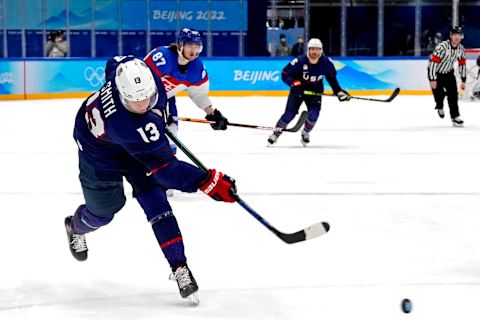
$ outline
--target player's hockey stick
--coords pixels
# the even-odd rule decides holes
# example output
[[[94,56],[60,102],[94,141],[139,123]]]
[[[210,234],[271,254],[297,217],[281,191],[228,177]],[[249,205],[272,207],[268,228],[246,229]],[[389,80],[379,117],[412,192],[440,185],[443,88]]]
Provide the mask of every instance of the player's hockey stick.
[[[362,97],[352,96],[350,97],[353,99],[363,100],[381,102],[391,102],[400,92],[400,88],[396,88],[392,93],[387,99],[379,99]],[[331,94],[319,93],[312,91],[304,91],[305,96],[306,95],[321,96],[336,96],[335,94]]]
[[[274,227],[262,217],[235,193],[234,198],[240,206],[241,206],[247,211],[258,221],[282,240],[287,243],[290,244],[307,240],[321,236],[325,234],[329,231],[330,227],[327,222],[321,222],[299,231],[289,234],[281,232]],[[186,156],[194,162],[198,167],[206,172],[208,171],[207,167],[194,155],[190,151],[166,126],[166,135],[184,152]]]
[[[259,126],[255,125],[244,124],[234,123],[229,122],[228,125],[231,126],[264,130],[279,132],[298,132],[305,122],[306,122],[308,115],[307,111],[303,111],[300,116],[297,122],[293,127],[284,129],[280,127]],[[203,119],[199,119],[184,117],[172,117],[173,120],[180,121],[184,121],[211,124],[216,122]]]

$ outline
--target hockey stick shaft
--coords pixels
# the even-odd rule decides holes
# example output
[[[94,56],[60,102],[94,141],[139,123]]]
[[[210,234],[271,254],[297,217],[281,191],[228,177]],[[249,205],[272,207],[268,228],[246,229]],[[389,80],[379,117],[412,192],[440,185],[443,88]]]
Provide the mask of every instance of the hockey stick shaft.
[[[254,217],[258,221],[283,241],[289,244],[295,243],[317,237],[327,233],[330,227],[328,223],[324,222],[318,223],[309,227],[292,234],[286,234],[281,232],[274,227],[266,220],[261,216],[236,194],[232,195],[237,203]],[[173,134],[167,126],[166,129],[166,134],[185,154],[189,159],[201,169],[206,172],[208,172],[208,168]]]
[[[261,126],[245,124],[233,123],[229,122],[228,125],[231,126],[241,127],[246,128],[250,128],[262,130],[267,130],[272,131],[281,132],[284,130],[281,128],[271,127],[265,126]],[[173,120],[178,121],[183,121],[200,123],[213,124],[216,122],[214,121],[207,120],[201,119],[190,118],[184,117],[173,117]]]
[[[245,124],[233,123],[229,122],[228,125],[231,126],[264,130],[279,132],[297,132],[305,122],[307,117],[306,110],[300,116],[298,121],[292,128],[288,128],[284,129],[280,127],[261,126],[255,125]],[[201,123],[212,124],[216,122],[204,119],[199,119],[184,117],[171,117],[176,121],[183,121]]]
[[[385,99],[367,98],[365,97],[351,96],[352,99],[380,102],[391,102],[400,92],[400,88],[396,88],[389,97],[390,98]],[[319,92],[309,91],[304,91],[305,96],[306,95],[319,96],[336,96],[335,94],[317,93]]]

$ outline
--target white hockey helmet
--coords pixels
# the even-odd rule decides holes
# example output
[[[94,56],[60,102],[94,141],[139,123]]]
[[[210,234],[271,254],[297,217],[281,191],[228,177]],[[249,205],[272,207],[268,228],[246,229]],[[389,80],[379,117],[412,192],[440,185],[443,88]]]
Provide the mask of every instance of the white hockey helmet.
[[[157,91],[156,84],[151,71],[147,65],[141,60],[135,58],[135,59],[119,64],[116,70],[115,83],[122,98],[131,101],[140,101],[151,97],[156,94]]]
[[[311,38],[308,42],[307,47],[308,49],[313,48],[318,48],[322,49],[323,47],[323,45],[319,38]]]

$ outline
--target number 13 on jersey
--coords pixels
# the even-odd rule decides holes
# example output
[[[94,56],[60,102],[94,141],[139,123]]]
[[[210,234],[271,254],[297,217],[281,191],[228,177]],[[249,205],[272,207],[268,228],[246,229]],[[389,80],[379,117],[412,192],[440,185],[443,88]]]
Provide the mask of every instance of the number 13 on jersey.
[[[144,142],[149,143],[152,141],[156,141],[160,138],[160,134],[155,124],[151,122],[147,124],[146,124],[144,129],[143,127],[137,128],[137,130],[142,138]]]

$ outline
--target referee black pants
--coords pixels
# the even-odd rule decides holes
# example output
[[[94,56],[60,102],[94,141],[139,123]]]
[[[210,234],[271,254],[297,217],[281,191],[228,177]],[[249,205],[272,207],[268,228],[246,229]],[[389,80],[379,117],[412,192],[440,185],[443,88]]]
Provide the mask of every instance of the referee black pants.
[[[450,115],[452,119],[460,115],[459,113],[458,100],[458,92],[456,78],[453,70],[446,74],[438,74],[437,79],[437,88],[432,90],[436,104],[436,109],[443,109],[445,96],[447,97],[447,99],[450,111]]]

